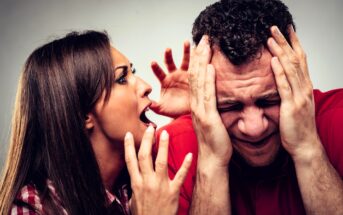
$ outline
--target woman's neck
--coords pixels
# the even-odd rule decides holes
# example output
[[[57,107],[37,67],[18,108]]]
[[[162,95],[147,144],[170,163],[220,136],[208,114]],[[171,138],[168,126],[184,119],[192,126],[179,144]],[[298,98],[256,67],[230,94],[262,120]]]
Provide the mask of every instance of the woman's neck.
[[[91,140],[93,148],[99,167],[102,180],[105,187],[109,192],[112,192],[114,185],[122,170],[125,166],[124,154],[124,150],[117,146],[123,146],[123,143],[111,143],[107,138],[103,138],[98,136],[99,137],[91,137]]]

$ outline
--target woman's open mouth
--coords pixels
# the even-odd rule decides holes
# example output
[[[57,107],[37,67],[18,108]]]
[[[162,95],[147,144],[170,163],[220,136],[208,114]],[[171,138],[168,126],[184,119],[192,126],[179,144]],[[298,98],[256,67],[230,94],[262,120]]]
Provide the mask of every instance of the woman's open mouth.
[[[140,118],[141,121],[148,126],[151,125],[156,129],[157,127],[157,125],[153,122],[147,118],[146,114],[149,110],[150,112],[150,107],[149,109],[150,103],[141,113],[139,118]]]

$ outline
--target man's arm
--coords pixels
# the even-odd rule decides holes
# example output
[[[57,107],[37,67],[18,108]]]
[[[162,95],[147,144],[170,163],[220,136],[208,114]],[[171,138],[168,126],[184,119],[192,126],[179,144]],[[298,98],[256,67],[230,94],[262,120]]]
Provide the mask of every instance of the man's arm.
[[[231,206],[229,190],[229,176],[228,167],[232,154],[232,146],[225,127],[222,122],[216,107],[215,82],[215,72],[213,66],[209,64],[211,56],[211,52],[207,35],[203,37],[198,46],[191,53],[191,60],[189,72],[190,94],[190,101],[193,126],[195,130],[198,142],[198,157],[195,186],[193,192],[190,214],[231,214]]]
[[[307,214],[343,214],[343,185],[342,180],[329,161],[317,133],[315,121],[314,103],[312,85],[309,75],[305,54],[295,33],[291,26],[289,30],[291,47],[287,42],[276,26],[271,28],[272,37],[268,41],[268,47],[274,56],[271,63],[280,96],[282,101],[280,111],[280,132],[283,146],[289,152],[295,164],[298,182],[304,204]]]

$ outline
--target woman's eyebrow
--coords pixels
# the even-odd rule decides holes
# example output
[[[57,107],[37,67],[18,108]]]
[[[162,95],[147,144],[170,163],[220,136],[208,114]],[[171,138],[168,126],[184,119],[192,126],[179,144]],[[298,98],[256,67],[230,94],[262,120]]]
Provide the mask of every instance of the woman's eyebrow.
[[[128,66],[126,65],[120,65],[116,67],[115,66],[114,71],[116,71],[118,69],[122,69],[127,70],[128,68]]]

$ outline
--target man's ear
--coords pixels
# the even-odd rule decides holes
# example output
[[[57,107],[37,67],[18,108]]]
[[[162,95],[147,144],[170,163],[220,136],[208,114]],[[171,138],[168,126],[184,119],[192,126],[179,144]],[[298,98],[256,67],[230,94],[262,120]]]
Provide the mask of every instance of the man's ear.
[[[94,128],[95,124],[95,115],[94,117],[93,112],[92,114],[91,112],[87,114],[85,120],[85,128],[88,130],[92,130]]]

